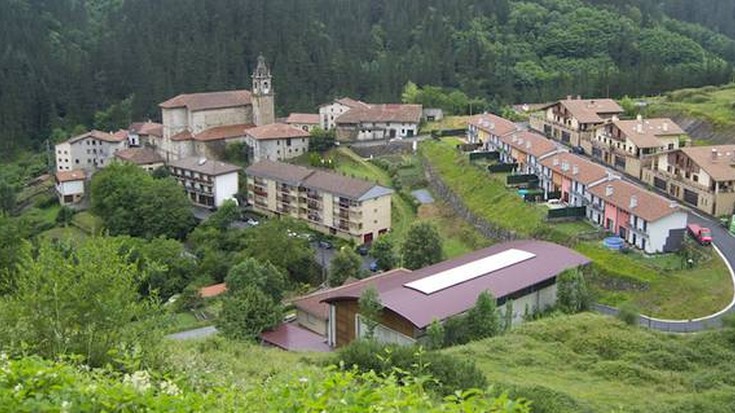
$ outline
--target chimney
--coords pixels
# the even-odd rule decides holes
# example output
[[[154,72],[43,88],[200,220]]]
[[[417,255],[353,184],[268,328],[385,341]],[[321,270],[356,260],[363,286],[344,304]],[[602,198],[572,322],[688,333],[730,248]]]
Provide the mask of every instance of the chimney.
[[[605,195],[609,197],[610,195],[611,197],[613,193],[613,189],[612,185],[608,184],[605,189]]]
[[[634,209],[638,204],[637,196],[636,195],[632,195],[630,199],[629,207],[632,209]]]
[[[711,159],[713,160],[717,160],[718,154],[717,149],[713,148],[711,150]]]
[[[563,171],[567,171],[569,168],[569,163],[567,161],[563,161],[561,165],[562,172]]]
[[[643,118],[641,114],[639,114],[636,116],[636,120],[640,123],[642,122]]]
[[[662,128],[663,132],[668,132],[668,122],[664,121],[662,125]]]
[[[581,95],[577,95],[576,98],[577,100],[581,100]]]
[[[640,134],[644,133],[643,132],[643,125],[641,123],[637,123],[636,126],[636,131]]]
[[[577,175],[579,173],[579,169],[577,165],[573,165],[572,168],[572,173],[573,175]]]
[[[612,117],[612,121],[615,122],[619,121],[619,119],[618,115],[613,115]]]
[[[531,147],[531,143],[532,142],[528,141],[526,143],[526,149],[530,149]]]
[[[572,95],[567,95],[566,98],[566,100],[572,100]]]
[[[557,166],[559,163],[559,159],[555,157],[556,158],[553,158],[552,162],[553,166]]]

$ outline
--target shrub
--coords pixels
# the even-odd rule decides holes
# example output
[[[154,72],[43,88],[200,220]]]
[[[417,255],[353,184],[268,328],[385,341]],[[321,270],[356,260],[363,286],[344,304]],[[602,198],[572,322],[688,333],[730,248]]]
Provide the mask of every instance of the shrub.
[[[617,317],[622,321],[628,325],[633,326],[638,325],[639,317],[640,316],[639,311],[636,306],[631,303],[625,303],[620,306],[619,311]]]

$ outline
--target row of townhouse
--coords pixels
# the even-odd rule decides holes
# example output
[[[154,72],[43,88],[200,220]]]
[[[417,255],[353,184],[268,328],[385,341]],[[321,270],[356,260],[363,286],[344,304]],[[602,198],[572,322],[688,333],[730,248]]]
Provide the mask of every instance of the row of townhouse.
[[[622,108],[611,99],[583,99],[568,98],[545,106],[530,115],[530,127],[550,138],[581,150],[600,162],[614,169],[657,188],[687,205],[714,216],[731,216],[735,211],[735,145],[724,145],[693,147],[689,146],[691,140],[685,131],[670,118],[656,118],[646,119],[640,116],[635,119],[621,120]]]
[[[419,127],[423,114],[423,109],[421,105],[411,104],[371,104],[349,98],[341,98],[320,106],[319,111],[320,126],[324,129],[335,129],[337,139],[344,141],[354,141],[373,140],[412,137],[417,135]]]
[[[535,132],[521,130],[513,123],[496,115],[484,114],[471,119],[468,126],[468,140],[482,145],[483,150],[498,151],[500,162],[517,164],[517,173],[538,175],[540,187],[548,200],[549,194],[557,194],[564,203],[573,207],[585,207],[587,218],[593,223],[619,236],[631,244],[649,253],[674,251],[681,245],[688,215],[675,203],[620,179],[605,167],[567,150],[553,141]]]
[[[369,243],[379,236],[388,232],[391,227],[391,196],[394,191],[369,181],[351,178],[334,173],[311,169],[291,164],[263,160],[246,168],[248,200],[255,210],[270,215],[288,216],[302,220],[318,231],[343,238],[353,240],[358,243]]]

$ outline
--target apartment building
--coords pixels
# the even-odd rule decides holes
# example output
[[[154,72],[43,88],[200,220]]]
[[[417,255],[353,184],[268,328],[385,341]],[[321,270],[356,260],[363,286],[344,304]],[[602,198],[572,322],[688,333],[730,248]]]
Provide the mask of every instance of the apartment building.
[[[518,127],[513,122],[496,115],[487,113],[474,116],[468,121],[467,136],[468,143],[482,144],[483,149],[491,151],[499,151],[503,148],[501,138],[505,136],[509,135],[518,131]]]
[[[56,171],[84,170],[90,172],[107,165],[116,152],[127,147],[127,139],[128,132],[124,130],[120,130],[114,133],[101,132],[97,130],[93,130],[83,134],[73,137],[64,142],[55,145],[55,149]]]
[[[601,125],[612,120],[616,116],[621,115],[624,111],[613,99],[582,99],[578,97],[574,99],[569,95],[567,99],[561,100],[543,107],[541,111],[536,112],[530,115],[530,127],[548,137],[570,146],[583,148],[587,153],[591,152],[591,142],[594,137],[595,129]]]
[[[596,129],[594,138],[591,143],[591,156],[616,169],[640,180],[643,170],[651,167],[656,156],[660,154],[677,149],[688,140],[686,132],[670,119],[664,118],[643,119],[640,115],[634,120],[619,120],[615,118],[610,122],[602,125]]]
[[[614,179],[592,186],[588,192],[587,216],[589,220],[624,239],[627,243],[648,253],[672,252],[678,250],[683,240],[686,231],[687,219],[687,213],[678,206],[678,204],[637,186],[618,179]]]
[[[670,152],[657,155],[653,160],[651,169],[645,169],[642,173],[642,180],[678,199],[684,203],[710,215],[719,216],[728,216],[733,214],[735,206],[735,145],[718,145],[716,146],[684,147]]]
[[[86,176],[84,170],[65,170],[63,171],[57,171],[55,175],[55,188],[59,201],[60,205],[68,205],[80,202],[84,196],[85,190],[85,182]]]
[[[514,163],[518,164],[517,172],[524,174],[535,174],[539,176],[543,174],[543,167],[540,161],[558,152],[557,144],[543,136],[531,131],[519,131],[500,138],[501,145],[500,160],[506,163]]]
[[[540,176],[540,184],[546,195],[553,192],[560,192],[560,200],[573,207],[585,206],[588,198],[587,193],[590,187],[609,179],[608,171],[603,167],[574,154],[566,152],[560,152],[541,160],[542,172]]]
[[[316,230],[360,243],[369,243],[379,236],[389,231],[391,227],[391,195],[394,191],[369,181],[351,178],[334,173],[311,169],[295,165],[263,160],[246,168],[247,180],[248,200],[255,210],[268,214],[287,216],[303,220]]]
[[[172,174],[183,187],[192,203],[207,207],[220,207],[225,201],[233,198],[238,191],[239,185],[238,172],[242,169],[238,166],[205,158],[189,157],[170,162],[168,166]]]
[[[248,146],[250,162],[258,162],[262,160],[286,160],[308,153],[310,136],[309,132],[291,125],[279,123],[275,123],[250,129],[246,131],[246,137],[245,142]]]
[[[332,129],[336,127],[335,121],[337,118],[351,109],[369,108],[371,105],[361,101],[346,97],[344,98],[336,99],[332,102],[323,105],[319,107],[319,115],[320,127],[325,130]]]

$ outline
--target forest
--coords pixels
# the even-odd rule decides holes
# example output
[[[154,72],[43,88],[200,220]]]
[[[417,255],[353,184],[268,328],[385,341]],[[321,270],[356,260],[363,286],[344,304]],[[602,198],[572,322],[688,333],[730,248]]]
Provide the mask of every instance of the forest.
[[[462,111],[494,110],[511,103],[544,101],[570,94],[612,97],[650,95],[677,88],[723,83],[731,80],[735,49],[732,24],[732,1],[708,1],[705,7],[685,0],[525,0],[411,0],[396,2],[384,0],[219,0],[204,2],[189,0],[54,0],[0,0],[0,43],[3,47],[0,63],[0,146],[5,157],[25,148],[40,148],[45,140],[57,141],[82,128],[113,129],[126,126],[131,119],[159,118],[158,102],[180,93],[250,87],[249,75],[260,52],[272,66],[279,115],[294,111],[311,111],[330,98],[346,95],[370,101],[397,101],[406,82],[458,91],[485,102],[485,107],[467,107]]]

